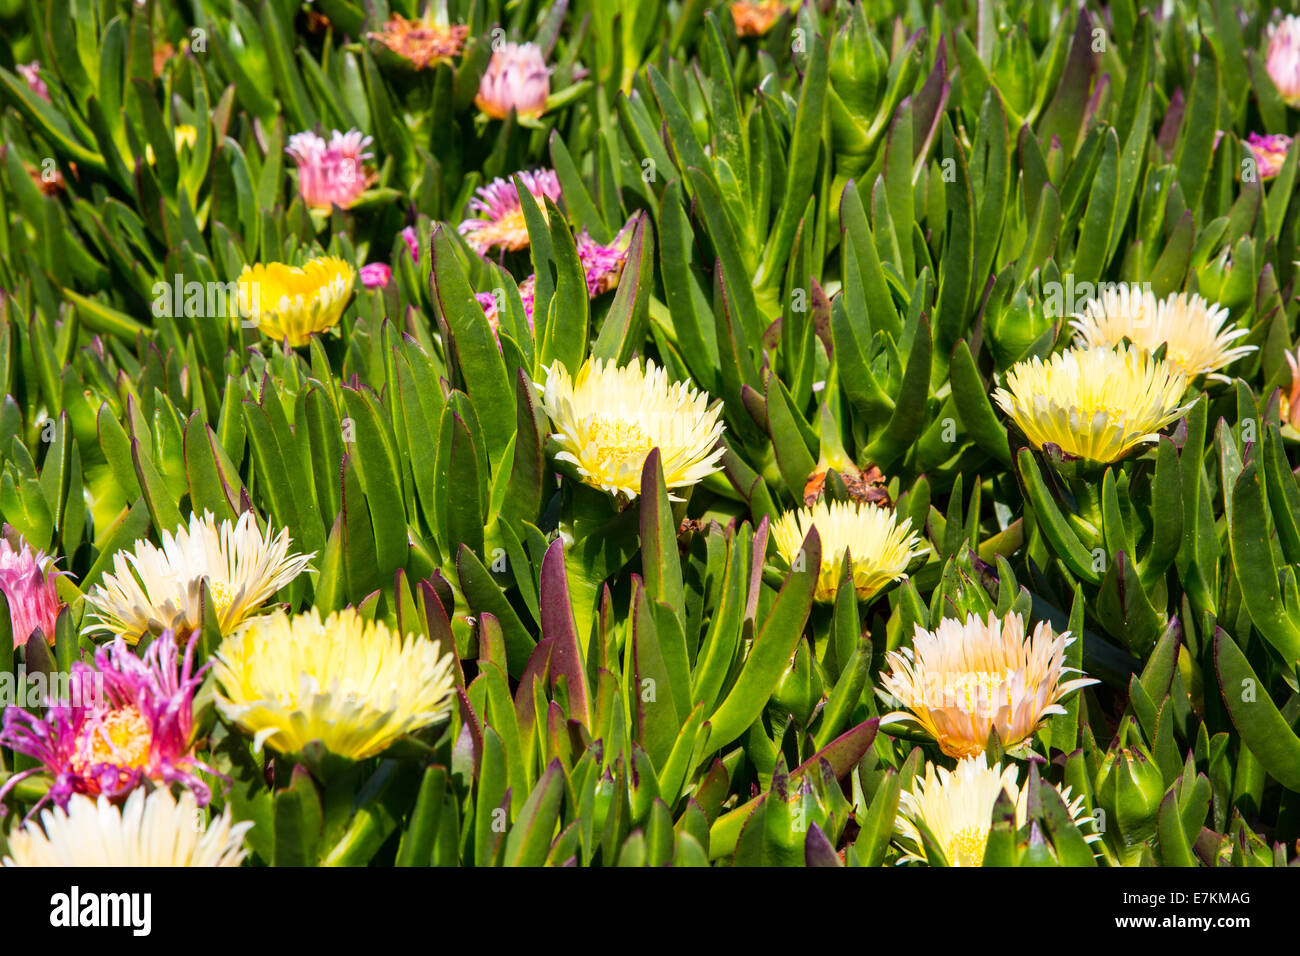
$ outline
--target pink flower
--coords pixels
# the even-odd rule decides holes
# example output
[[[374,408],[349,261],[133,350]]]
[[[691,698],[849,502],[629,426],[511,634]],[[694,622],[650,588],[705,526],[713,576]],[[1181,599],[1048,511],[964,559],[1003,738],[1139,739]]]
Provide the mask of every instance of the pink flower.
[[[290,137],[286,151],[296,162],[299,175],[299,192],[309,207],[328,209],[335,205],[347,209],[374,182],[375,176],[366,170],[365,161],[373,155],[362,151],[372,140],[354,129],[345,134],[335,130],[329,141],[310,131],[298,133]]]
[[[469,204],[468,211],[482,213],[480,217],[466,219],[459,224],[458,230],[474,250],[482,254],[497,246],[507,251],[515,251],[529,247],[529,238],[521,202],[513,181],[498,178],[476,191],[476,196]],[[544,196],[558,202],[560,195],[559,179],[552,170],[541,169],[534,171],[521,171],[517,175],[545,213]]]
[[[400,234],[406,244],[411,256],[413,262],[418,264],[419,258],[419,252],[418,237],[414,227],[408,226],[403,229]]]
[[[1259,180],[1264,181],[1272,179],[1280,172],[1291,144],[1291,137],[1284,134],[1259,135],[1251,131],[1247,138],[1246,145],[1255,158]]]
[[[47,797],[63,807],[75,793],[121,798],[147,778],[158,784],[180,783],[192,791],[200,805],[205,805],[211,796],[209,787],[196,775],[196,771],[216,772],[190,755],[190,739],[193,728],[193,696],[208,666],[193,672],[193,655],[197,634],[190,638],[181,664],[173,632],[167,630],[149,645],[143,659],[135,656],[121,638],[95,652],[95,668],[81,661],[73,663],[68,682],[69,697],[52,702],[43,719],[13,704],[5,710],[0,744],[39,761],[40,766],[8,778],[0,797],[28,774],[44,771],[54,778]]]
[[[584,270],[589,296],[593,298],[616,287],[626,262],[631,235],[630,222],[619,233],[610,245],[602,245],[594,241],[584,229],[576,238],[577,253]]]
[[[512,42],[503,45],[495,51],[481,80],[475,103],[482,112],[495,119],[505,119],[513,109],[519,117],[538,118],[545,112],[546,101],[550,93],[550,69],[546,64],[541,48],[533,43],[517,44]]]
[[[25,541],[19,549],[14,549],[7,540],[0,539],[0,587],[9,605],[14,647],[24,646],[38,628],[50,644],[55,640],[55,623],[62,605],[57,595],[57,578],[60,572],[51,569],[53,559],[40,552],[33,552]]]
[[[33,61],[29,64],[16,64],[16,69],[26,82],[33,93],[48,102],[50,98],[47,86],[39,75],[40,61]]]
[[[533,326],[534,286],[535,275],[530,275],[519,284],[518,288],[523,304],[526,318],[531,330]],[[499,330],[499,314],[495,295],[491,293],[475,293],[476,299],[483,309],[491,327],[496,334]]]
[[[368,288],[385,288],[391,277],[392,269],[389,265],[375,262],[367,264],[361,267],[359,271],[361,280],[364,286]]]
[[[1271,26],[1269,32],[1269,44],[1266,56],[1266,70],[1283,99],[1291,107],[1300,109],[1300,18],[1288,15],[1281,22]]]

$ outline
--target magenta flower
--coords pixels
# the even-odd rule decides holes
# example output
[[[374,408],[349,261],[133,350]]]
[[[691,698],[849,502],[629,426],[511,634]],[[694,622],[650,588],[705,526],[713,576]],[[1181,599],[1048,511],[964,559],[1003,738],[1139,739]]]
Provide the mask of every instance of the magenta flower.
[[[499,316],[496,297],[491,293],[476,293],[475,297],[482,308],[495,334],[499,329]],[[518,285],[518,289],[524,306],[525,314],[531,330],[533,326],[534,284],[535,276],[530,275]]]
[[[473,249],[483,255],[495,246],[507,251],[515,251],[529,247],[529,238],[520,199],[513,181],[498,178],[476,191],[476,196],[469,204],[468,211],[482,213],[480,217],[466,219],[459,224],[458,231]],[[558,202],[560,195],[560,185],[554,170],[540,169],[535,171],[521,171],[517,175],[544,212],[544,196]]]
[[[40,61],[33,61],[29,64],[16,64],[16,69],[26,82],[33,93],[49,103],[50,98],[47,86],[39,75]]]
[[[362,283],[367,288],[382,288],[386,287],[391,277],[392,269],[389,265],[375,262],[367,264],[361,267],[359,272]]]
[[[57,579],[60,572],[52,569],[53,559],[40,552],[34,552],[24,540],[20,549],[13,548],[7,540],[0,539],[0,587],[9,605],[14,647],[23,647],[38,628],[47,642],[53,643],[55,638],[55,623],[62,604],[57,595]]]
[[[208,665],[193,673],[193,653],[197,635],[191,636],[179,669],[177,644],[170,629],[150,644],[143,659],[135,656],[121,638],[95,652],[95,668],[81,661],[73,663],[68,681],[68,697],[50,704],[43,719],[13,704],[5,710],[0,744],[39,761],[40,766],[11,777],[0,790],[0,798],[22,778],[43,770],[54,778],[47,797],[63,807],[75,793],[121,798],[147,778],[159,784],[179,783],[193,792],[199,805],[206,805],[212,793],[196,771],[216,772],[190,755],[190,738],[193,727],[193,697]]]
[[[1280,22],[1271,26],[1269,32],[1269,44],[1266,56],[1266,70],[1283,99],[1291,107],[1300,109],[1300,18],[1288,15]]]
[[[1259,180],[1264,181],[1272,179],[1280,172],[1291,144],[1291,137],[1284,134],[1259,135],[1251,131],[1247,138],[1246,145],[1255,158]]]
[[[495,119],[505,119],[513,109],[520,118],[538,118],[545,112],[546,102],[550,92],[550,78],[551,68],[547,67],[541,48],[535,44],[506,43],[495,51],[481,80],[475,103],[482,112]]]
[[[372,154],[363,151],[372,138],[354,129],[345,134],[335,130],[329,141],[311,131],[297,133],[290,137],[286,152],[296,161],[299,177],[299,191],[308,207],[328,209],[335,205],[347,209],[376,179],[366,168],[365,161],[372,158]]]
[[[589,297],[593,298],[616,287],[626,262],[631,235],[630,223],[622,228],[611,244],[605,245],[595,242],[584,229],[576,238],[577,252],[585,274]]]
[[[418,264],[419,254],[418,236],[414,227],[408,226],[403,229],[400,234],[406,244],[411,256],[413,262]]]

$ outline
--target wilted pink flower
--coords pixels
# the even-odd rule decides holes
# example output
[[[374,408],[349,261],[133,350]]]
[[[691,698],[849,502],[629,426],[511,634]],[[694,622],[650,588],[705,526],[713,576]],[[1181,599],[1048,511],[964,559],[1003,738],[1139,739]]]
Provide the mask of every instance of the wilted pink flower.
[[[378,262],[366,264],[360,268],[359,273],[363,285],[368,288],[385,288],[391,277],[392,269],[389,265]]]
[[[529,237],[521,203],[513,181],[498,178],[476,191],[476,196],[469,204],[468,211],[481,213],[482,217],[466,219],[459,224],[458,231],[473,249],[482,255],[496,246],[511,252],[529,247]],[[517,174],[541,209],[545,211],[544,196],[557,202],[561,194],[558,178],[553,170],[541,169],[534,171],[522,171]]]
[[[621,230],[612,243],[605,245],[595,242],[584,229],[576,238],[577,252],[584,271],[589,294],[592,298],[616,287],[626,262],[631,233],[629,223]]]
[[[545,112],[546,101],[550,93],[550,78],[551,68],[547,67],[540,47],[531,43],[519,44],[511,42],[503,45],[495,51],[481,80],[475,103],[482,112],[495,119],[505,119],[513,109],[519,117],[538,118]]]
[[[1259,180],[1264,181],[1272,179],[1280,172],[1291,144],[1291,137],[1284,134],[1259,135],[1251,131],[1247,138],[1246,144],[1255,159]]]
[[[53,559],[40,552],[34,552],[25,541],[19,549],[12,548],[8,540],[0,539],[0,589],[9,604],[14,647],[24,646],[33,633],[39,628],[47,641],[53,643],[55,639],[55,623],[62,605],[57,595],[57,580],[59,572],[52,569]]]
[[[16,64],[16,69],[26,82],[33,93],[48,102],[50,98],[47,86],[39,75],[40,61],[33,61],[29,64]]]
[[[1291,107],[1300,109],[1300,18],[1288,14],[1281,22],[1271,26],[1269,32],[1269,44],[1266,57],[1266,70],[1283,99]]]
[[[372,138],[354,129],[345,134],[335,130],[329,141],[311,131],[297,133],[290,137],[286,151],[296,162],[299,175],[299,191],[308,206],[327,209],[335,205],[345,209],[351,206],[376,178],[365,166],[365,160],[372,158],[372,154],[363,151]]]
[[[95,652],[94,667],[80,661],[73,663],[68,683],[69,697],[52,702],[43,719],[13,704],[5,710],[0,744],[37,760],[41,765],[8,778],[0,797],[28,774],[45,771],[54,778],[47,797],[63,807],[75,793],[121,798],[147,778],[163,786],[177,782],[191,790],[200,806],[210,801],[210,789],[195,773],[200,770],[217,773],[190,755],[190,738],[193,727],[193,697],[208,665],[193,672],[193,654],[197,634],[191,637],[181,663],[173,632],[168,629],[147,647],[143,660],[133,654],[121,637]]]
[[[400,235],[406,244],[411,256],[413,262],[418,264],[419,256],[418,236],[414,227],[408,226],[401,231]]]

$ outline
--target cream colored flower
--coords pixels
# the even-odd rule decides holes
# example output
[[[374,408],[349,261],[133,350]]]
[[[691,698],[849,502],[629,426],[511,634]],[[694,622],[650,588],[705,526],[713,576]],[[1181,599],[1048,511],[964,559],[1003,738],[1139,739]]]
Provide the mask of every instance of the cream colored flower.
[[[121,635],[133,645],[146,633],[157,634],[168,628],[178,632],[194,630],[202,625],[201,584],[206,580],[222,633],[234,632],[271,597],[309,567],[312,555],[290,554],[290,535],[284,528],[274,536],[268,526],[265,533],[258,530],[255,514],[244,512],[235,523],[225,520],[218,526],[210,511],[201,516],[195,514],[173,534],[163,531],[161,548],[144,539],[136,541],[133,551],[116,553],[112,570],[86,596],[88,607],[87,632],[106,631]]]
[[[984,756],[961,760],[953,771],[927,763],[924,776],[915,776],[911,789],[902,792],[895,827],[897,842],[904,852],[899,862],[928,862],[917,821],[922,822],[937,842],[949,867],[982,866],[993,817],[993,811],[1000,794],[1005,791],[1016,805],[1017,828],[1024,826],[1028,817],[1028,787],[1020,788],[1017,783],[1018,771],[1014,764],[1002,769],[998,763],[987,767]],[[1092,823],[1094,818],[1084,815],[1084,796],[1071,800],[1070,788],[1066,787],[1060,793],[1076,826]],[[1100,839],[1100,834],[1085,832],[1084,839],[1090,843]]]
[[[327,331],[339,323],[352,290],[356,272],[342,258],[327,256],[312,259],[297,267],[277,262],[245,266],[238,279],[239,313],[247,321],[256,326],[261,334],[276,342],[287,341],[292,348],[308,344],[311,335]]]
[[[814,597],[820,603],[834,602],[842,575],[846,552],[851,556],[854,587],[860,600],[871,598],[888,584],[902,578],[910,561],[927,550],[918,535],[912,532],[910,518],[899,519],[894,511],[872,504],[857,502],[827,502],[824,498],[809,507],[783,513],[772,527],[772,535],[780,554],[792,568],[798,569],[803,542],[812,526],[818,529],[822,555]]]
[[[1073,642],[1068,633],[1055,634],[1046,622],[1040,622],[1027,639],[1023,617],[1013,612],[1000,620],[991,611],[986,621],[971,613],[964,622],[945,617],[933,632],[916,627],[912,647],[885,654],[891,672],[881,675],[881,687],[909,710],[891,713],[881,719],[881,726],[902,722],[913,723],[937,741],[944,754],[961,758],[983,753],[991,730],[996,728],[1002,745],[1009,749],[1030,737],[1048,716],[1066,712],[1059,702],[1071,692],[1098,681],[1085,677],[1062,681],[1067,674],[1080,672],[1064,665],[1065,649]]]
[[[993,399],[1016,423],[1036,447],[1054,443],[1067,455],[1103,465],[1117,460],[1140,444],[1157,440],[1159,430],[1179,418],[1188,407],[1178,404],[1187,387],[1187,378],[1167,361],[1157,361],[1140,348],[1095,347],[1086,349],[1074,348],[1052,355],[1046,363],[1037,357],[1018,363],[1007,372],[1005,387],[996,389]]]
[[[5,866],[146,867],[239,867],[244,857],[243,839],[253,822],[232,823],[229,807],[220,815],[205,822],[192,793],[185,791],[175,800],[168,789],[160,787],[147,794],[143,787],[132,791],[121,809],[103,795],[97,800],[79,793],[71,798],[66,809],[52,808],[41,811],[39,828],[28,823],[8,835],[9,855],[3,860]]]
[[[221,689],[216,701],[221,714],[253,736],[255,751],[266,745],[281,753],[297,753],[314,741],[320,741],[330,752],[358,760],[378,754],[403,735],[446,718],[454,701],[455,687],[451,654],[442,654],[438,644],[420,636],[403,637],[380,622],[367,621],[349,607],[322,620],[315,608],[290,618],[281,611],[224,640],[216,654],[214,673]]]
[[[647,360],[644,371],[636,362],[621,368],[598,359],[588,359],[573,379],[563,364],[555,363],[548,371],[542,400],[560,450],[555,459],[571,463],[586,484],[631,499],[639,495],[642,469],[651,450],[659,448],[667,488],[671,491],[693,485],[719,469],[718,461],[724,450],[719,441],[723,430],[721,402],[709,405],[709,396],[684,382],[670,382],[666,371]]]
[[[1234,341],[1248,334],[1250,330],[1231,326],[1227,308],[1211,304],[1200,295],[1174,294],[1160,300],[1137,284],[1120,283],[1104,288],[1099,296],[1089,301],[1082,314],[1077,314],[1070,322],[1076,333],[1075,343],[1082,348],[1119,346],[1126,338],[1145,353],[1153,353],[1162,345],[1166,346],[1165,360],[1190,379],[1205,374],[1215,379],[1227,381],[1227,377],[1217,373],[1231,363],[1255,350],[1253,345],[1232,346]]]

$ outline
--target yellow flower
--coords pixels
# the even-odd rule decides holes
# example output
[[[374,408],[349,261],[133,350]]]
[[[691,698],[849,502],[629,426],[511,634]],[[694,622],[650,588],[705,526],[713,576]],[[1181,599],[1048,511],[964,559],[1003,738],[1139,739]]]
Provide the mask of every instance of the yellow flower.
[[[240,314],[257,327],[262,334],[277,342],[287,340],[291,347],[306,345],[312,334],[328,331],[339,322],[351,292],[355,275],[351,266],[339,257],[326,256],[311,259],[299,267],[278,263],[245,266],[238,279]]]
[[[667,488],[671,491],[693,485],[719,469],[718,461],[724,450],[718,441],[723,430],[721,402],[710,406],[708,395],[683,382],[670,383],[666,371],[647,361],[644,371],[635,363],[621,368],[598,359],[588,359],[572,380],[565,366],[556,362],[548,371],[543,394],[543,406],[552,424],[554,436],[561,449],[555,459],[573,464],[585,484],[632,499],[639,493],[643,466],[652,448],[659,448]]]
[[[915,776],[911,789],[902,792],[895,827],[897,842],[904,852],[899,862],[928,862],[917,822],[923,823],[938,844],[948,865],[955,867],[982,866],[993,817],[994,806],[1004,790],[1016,806],[1017,829],[1025,824],[1028,817],[1028,787],[1019,788],[1017,767],[1012,765],[1003,770],[998,763],[989,768],[982,756],[959,761],[954,771],[928,764],[924,776]],[[1084,815],[1084,796],[1071,800],[1070,788],[1066,787],[1060,793],[1076,826],[1092,823],[1094,818]],[[1085,842],[1096,842],[1100,834],[1084,832]]]
[[[136,541],[132,552],[117,552],[111,569],[86,597],[88,607],[87,632],[108,631],[135,645],[145,633],[159,634],[164,630],[188,631],[202,626],[201,585],[206,580],[222,633],[230,633],[242,626],[258,608],[307,568],[313,555],[289,554],[290,538],[288,530],[259,532],[254,513],[244,512],[235,523],[225,520],[218,526],[211,512],[194,516],[174,533],[163,531],[161,548],[144,539]]]
[[[224,716],[254,736],[255,751],[266,745],[282,753],[298,753],[315,740],[334,753],[357,761],[378,754],[403,735],[443,719],[449,714],[455,691],[451,654],[441,654],[438,643],[409,634],[405,639],[380,622],[365,621],[354,609],[347,608],[322,620],[314,608],[290,618],[281,611],[224,640],[217,652],[214,673],[221,688],[216,704]]]
[[[779,552],[791,567],[798,570],[802,545],[810,528],[817,527],[822,549],[822,557],[814,596],[817,601],[827,603],[834,601],[841,579],[846,551],[851,555],[853,583],[860,601],[870,598],[891,582],[902,578],[910,561],[928,549],[912,531],[910,517],[899,520],[893,510],[862,502],[827,502],[823,499],[811,506],[782,514],[773,526],[772,533]]]
[[[1051,356],[1047,363],[1036,357],[1016,364],[1006,375],[1006,387],[997,389],[993,397],[1036,447],[1055,443],[1065,454],[1100,464],[1116,461],[1137,445],[1158,439],[1158,431],[1182,415],[1187,408],[1178,404],[1187,386],[1187,378],[1169,363],[1155,360],[1139,347],[1115,349],[1096,347],[1085,349],[1074,348]]]
[[[1248,334],[1249,330],[1228,325],[1229,311],[1221,306],[1211,306],[1202,296],[1177,293],[1160,300],[1137,284],[1120,283],[1103,287],[1100,296],[1089,301],[1083,313],[1075,316],[1070,322],[1076,333],[1075,343],[1082,348],[1119,346],[1125,338],[1145,352],[1153,353],[1162,345],[1166,346],[1165,360],[1190,379],[1205,373],[1215,379],[1227,381],[1226,375],[1213,374],[1257,348],[1253,345],[1233,346],[1234,341]]]
[[[133,790],[121,809],[103,795],[96,800],[80,793],[71,797],[66,809],[46,809],[40,814],[41,828],[27,824],[10,833],[4,866],[146,867],[238,867],[244,858],[243,839],[253,822],[233,823],[229,809],[204,823],[194,795],[187,790],[176,800],[168,789],[160,787],[148,793],[143,787]]]
[[[912,647],[885,654],[891,672],[881,676],[881,687],[909,710],[890,713],[881,719],[881,725],[910,722],[935,739],[945,755],[961,758],[983,753],[991,730],[995,728],[1004,747],[1010,749],[1030,737],[1048,716],[1066,712],[1059,702],[1071,692],[1098,681],[1085,677],[1062,681],[1064,675],[1080,672],[1064,665],[1065,649],[1074,641],[1068,633],[1054,634],[1047,622],[1040,622],[1027,640],[1023,617],[1012,612],[1000,621],[991,611],[986,621],[971,613],[964,622],[945,617],[933,632],[916,627]]]
[[[183,148],[193,149],[197,141],[197,130],[194,126],[187,124],[177,124],[174,129],[174,148],[176,153],[180,154]],[[146,160],[149,165],[154,165],[156,161],[156,155],[151,145],[146,144],[145,151]]]

